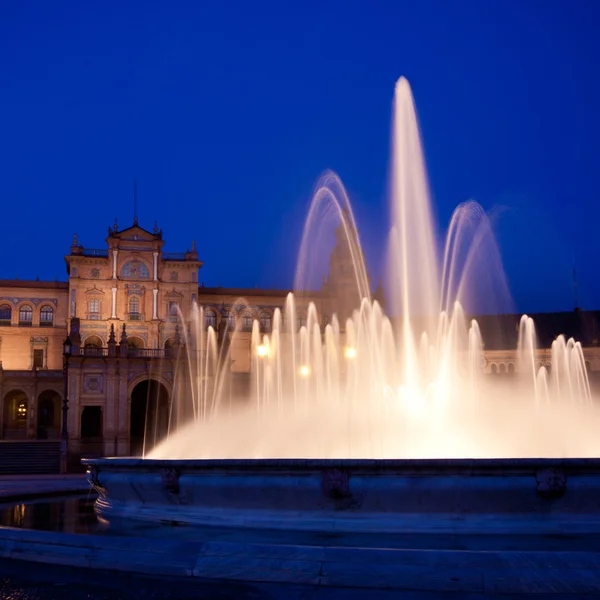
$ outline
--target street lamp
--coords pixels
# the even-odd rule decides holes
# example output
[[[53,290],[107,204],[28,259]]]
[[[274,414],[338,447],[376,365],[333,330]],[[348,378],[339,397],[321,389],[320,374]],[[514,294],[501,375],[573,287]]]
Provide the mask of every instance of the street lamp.
[[[63,370],[64,384],[64,392],[62,406],[62,418],[61,441],[61,460],[60,469],[61,473],[67,473],[68,433],[67,416],[68,416],[68,377],[69,359],[71,355],[71,349],[72,347],[70,338],[68,335],[63,343],[63,350],[64,366]]]

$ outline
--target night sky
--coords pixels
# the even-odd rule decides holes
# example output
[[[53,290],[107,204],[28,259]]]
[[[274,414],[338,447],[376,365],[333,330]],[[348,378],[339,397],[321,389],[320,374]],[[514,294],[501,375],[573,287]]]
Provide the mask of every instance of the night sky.
[[[600,192],[597,178],[600,158],[600,2],[588,0],[330,1],[104,2],[3,0],[0,4],[0,203],[3,218],[0,239],[0,278],[66,279],[64,260],[75,232],[85,247],[103,249],[108,226],[117,218],[120,228],[132,224],[134,178],[138,181],[140,224],[151,230],[156,219],[166,238],[165,251],[183,251],[195,240],[204,265],[199,278],[208,286],[290,287],[302,226],[314,183],[325,168],[337,171],[351,194],[373,279],[377,279],[383,254],[388,210],[385,194],[389,155],[392,94],[396,79],[403,74],[411,83],[418,110],[439,227],[445,229],[456,204],[474,198],[486,208],[504,207],[496,228],[516,308],[525,312],[573,309],[573,259],[578,271],[580,306],[600,309]]]

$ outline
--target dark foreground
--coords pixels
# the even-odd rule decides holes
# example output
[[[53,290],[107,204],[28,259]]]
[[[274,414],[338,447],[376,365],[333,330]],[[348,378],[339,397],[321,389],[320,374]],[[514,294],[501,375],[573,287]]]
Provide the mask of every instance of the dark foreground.
[[[506,600],[516,600],[535,597],[542,598],[541,594],[498,594],[392,591],[368,589],[334,588],[294,585],[272,584],[242,584],[225,582],[197,580],[190,582],[166,578],[149,578],[108,572],[78,569],[0,559],[0,598],[8,600],[186,600],[196,599],[217,600],[256,600],[269,599],[310,600],[315,599],[352,600],[360,598],[377,599],[432,600],[438,598],[461,600],[481,600],[485,599]],[[558,600],[578,598],[582,600],[600,598],[600,594],[550,594],[542,596]]]

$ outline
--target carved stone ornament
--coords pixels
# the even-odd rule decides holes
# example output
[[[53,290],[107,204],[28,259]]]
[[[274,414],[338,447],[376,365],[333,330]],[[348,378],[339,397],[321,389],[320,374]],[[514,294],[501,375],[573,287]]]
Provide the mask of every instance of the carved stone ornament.
[[[102,490],[103,488],[100,483],[98,477],[100,471],[96,465],[91,465],[88,467],[87,476],[88,480],[93,487],[98,490]]]
[[[537,488],[538,495],[544,498],[557,498],[562,496],[566,490],[566,475],[561,469],[553,468],[539,470],[536,474]]]

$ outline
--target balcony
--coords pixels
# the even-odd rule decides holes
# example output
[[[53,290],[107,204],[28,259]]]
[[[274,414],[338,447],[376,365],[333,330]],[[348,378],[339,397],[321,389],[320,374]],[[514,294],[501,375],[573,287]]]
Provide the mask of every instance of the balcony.
[[[87,346],[89,347],[80,348],[80,355],[87,357],[103,357],[108,356],[108,348],[104,348],[92,346]]]
[[[81,253],[83,256],[108,258],[108,249],[83,249]]]
[[[10,327],[11,325],[11,320],[9,319],[0,319],[0,327]]]
[[[164,349],[159,349],[137,348],[132,347],[128,349],[128,356],[136,358],[163,358],[168,355]]]
[[[20,320],[18,324],[20,328],[21,327],[32,327],[32,321],[30,320]]]
[[[163,260],[174,261],[185,261],[186,259],[186,253],[170,252],[163,252],[162,255]]]
[[[144,315],[140,313],[128,313],[127,316],[127,320],[132,321],[144,321]]]

